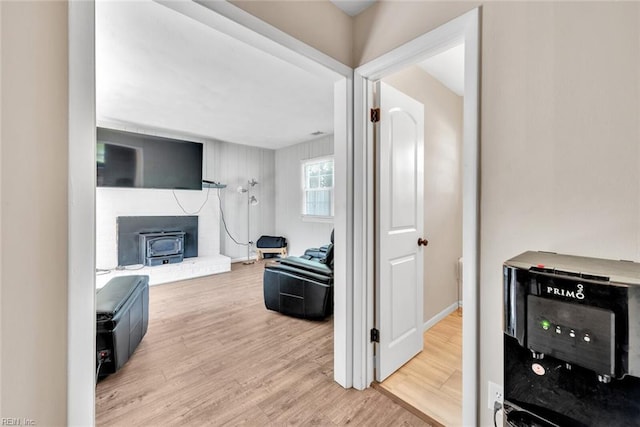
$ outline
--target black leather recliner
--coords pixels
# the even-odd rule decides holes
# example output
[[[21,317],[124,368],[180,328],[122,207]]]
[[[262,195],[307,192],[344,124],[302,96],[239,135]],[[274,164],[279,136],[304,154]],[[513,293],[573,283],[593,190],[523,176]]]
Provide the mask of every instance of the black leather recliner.
[[[300,257],[286,257],[275,263],[265,265],[263,284],[265,305],[267,309],[273,310],[287,315],[309,319],[323,319],[333,314],[333,231],[330,244],[322,247],[309,249]]]
[[[310,248],[305,251],[304,255],[300,256],[300,258],[326,263],[325,259],[327,258],[327,254],[329,249],[333,247],[334,236],[334,232],[332,229],[330,240],[331,244],[324,245],[319,248]],[[331,263],[333,263],[333,258],[333,254],[331,254]],[[332,264],[330,269],[333,269],[333,264]]]

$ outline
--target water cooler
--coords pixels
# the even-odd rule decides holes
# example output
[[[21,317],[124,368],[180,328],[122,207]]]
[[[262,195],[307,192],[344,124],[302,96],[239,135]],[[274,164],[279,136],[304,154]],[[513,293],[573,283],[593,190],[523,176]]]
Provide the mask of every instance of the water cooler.
[[[640,264],[635,262],[607,260],[542,252],[526,252],[504,263],[504,426],[640,426]]]

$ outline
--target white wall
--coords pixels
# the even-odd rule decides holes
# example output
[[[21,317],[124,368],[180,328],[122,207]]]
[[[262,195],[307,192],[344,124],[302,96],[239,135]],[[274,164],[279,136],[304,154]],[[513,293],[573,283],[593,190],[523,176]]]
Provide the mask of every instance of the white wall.
[[[118,216],[159,216],[186,215],[197,211],[207,199],[207,191],[209,191],[208,201],[204,205],[198,215],[198,256],[219,255],[219,211],[215,189],[191,190],[175,190],[175,194],[178,200],[188,213],[183,212],[174,198],[172,190],[157,189],[117,188],[98,187],[96,191],[96,262],[97,268],[107,268],[111,269],[117,266],[117,236],[116,221]]]
[[[264,149],[229,143],[216,143],[210,151],[209,158],[214,166],[208,173],[209,179],[227,184],[227,188],[220,191],[225,218],[229,231],[238,242],[247,243],[247,195],[236,192],[238,186],[247,187],[248,180],[254,178],[260,183],[253,187],[250,193],[258,199],[259,205],[250,207],[250,240],[254,242],[262,235],[273,235],[275,231],[275,193],[274,150]],[[222,224],[220,224],[220,251],[234,260],[244,260],[247,256],[247,247],[236,244],[225,232]],[[212,193],[215,197],[217,203],[217,194]],[[251,256],[255,255],[252,248]]]
[[[321,138],[277,150],[275,154],[276,187],[275,234],[287,238],[289,255],[302,255],[307,248],[320,246],[329,243],[333,223],[303,221],[302,216],[302,161],[313,158],[333,155],[334,151],[333,134]]]
[[[180,190],[169,190],[147,189],[129,189],[98,187],[96,193],[96,260],[98,268],[114,268],[117,264],[116,217],[122,216],[191,215],[202,206],[199,215],[198,256],[223,254],[235,259],[246,259],[246,246],[237,245],[226,235],[220,217],[220,195],[227,225],[233,236],[241,243],[247,242],[246,194],[240,195],[236,190],[240,184],[246,187],[248,179],[255,178],[260,183],[251,190],[260,203],[251,208],[251,238],[254,242],[261,234],[273,234],[275,225],[274,218],[274,151],[270,150],[176,134],[165,131],[151,130],[135,125],[100,121],[101,126],[122,130],[166,137],[179,138],[203,143],[203,179],[228,184],[226,189]]]
[[[2,43],[0,54],[1,103],[0,108],[0,191],[2,212],[0,226],[0,292],[2,296],[0,310],[0,374],[0,415],[3,419],[15,417],[32,419],[36,425],[67,425],[67,349],[68,215],[67,169],[68,146],[68,97],[67,2],[0,2],[0,39]]]
[[[218,198],[215,189],[191,190],[179,190],[97,187],[96,192],[96,268],[112,269],[117,266],[117,236],[116,221],[118,216],[153,216],[198,215],[198,256],[220,255]],[[126,131],[165,137],[178,138],[203,143],[203,179],[208,179],[213,164],[215,147],[219,142],[148,129],[140,126],[101,121],[99,126]],[[194,213],[201,209],[199,214]]]
[[[429,321],[458,302],[462,295],[459,291],[457,273],[458,260],[462,255],[462,204],[461,171],[462,127],[462,98],[451,91],[422,69],[413,65],[382,80],[422,103],[425,107],[424,194],[424,235],[430,243],[424,251],[424,322]]]

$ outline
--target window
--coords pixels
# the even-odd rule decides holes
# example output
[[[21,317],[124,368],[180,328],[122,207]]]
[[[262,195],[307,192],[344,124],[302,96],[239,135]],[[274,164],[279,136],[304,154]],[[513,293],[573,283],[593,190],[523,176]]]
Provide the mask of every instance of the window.
[[[310,159],[303,162],[302,166],[303,184],[303,210],[302,214],[305,216],[324,217],[333,217],[334,158],[332,157]]]

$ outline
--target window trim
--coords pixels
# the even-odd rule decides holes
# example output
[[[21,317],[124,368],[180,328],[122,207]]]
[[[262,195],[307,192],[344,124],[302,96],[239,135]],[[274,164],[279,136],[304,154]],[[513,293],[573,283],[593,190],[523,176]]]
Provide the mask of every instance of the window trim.
[[[300,171],[301,195],[302,193],[301,202],[301,219],[305,222],[315,222],[330,223],[334,221],[335,213],[335,159],[334,155],[323,155],[325,156],[313,157],[300,160]],[[308,164],[328,162],[326,161],[332,161],[334,169],[331,189],[331,215],[313,215],[305,213],[306,201],[306,183],[305,166]]]

